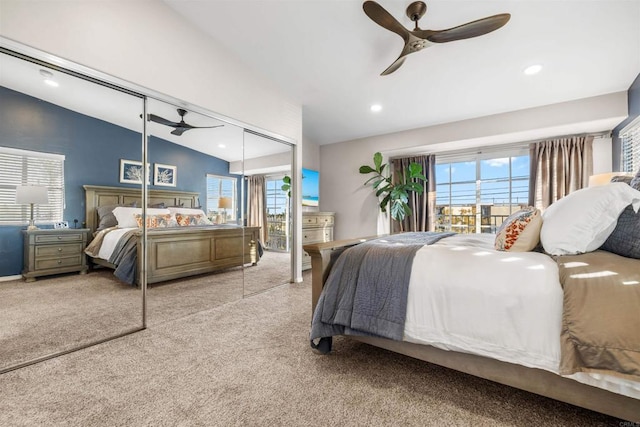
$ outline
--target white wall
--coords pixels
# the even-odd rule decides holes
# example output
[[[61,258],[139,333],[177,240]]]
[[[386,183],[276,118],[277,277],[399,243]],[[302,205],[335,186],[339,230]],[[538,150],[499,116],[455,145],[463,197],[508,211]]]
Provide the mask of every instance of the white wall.
[[[266,131],[289,138],[298,144],[293,166],[300,174],[302,160],[302,106],[287,97],[273,84],[242,63],[208,36],[190,26],[188,22],[159,0],[0,0],[0,36],[26,45],[204,108]],[[298,225],[294,245],[301,248],[301,209],[296,209],[293,213]],[[301,281],[301,253],[295,256],[294,280]],[[294,200],[299,200],[300,186],[293,189]]]
[[[1,0],[0,5],[0,35],[55,55],[188,102],[246,123],[293,139],[300,142],[302,138],[302,107],[287,98],[269,81],[247,67],[205,34],[191,27],[187,21],[159,0],[103,0],[97,1],[75,0]]]
[[[335,239],[342,239],[374,235],[378,233],[378,214],[377,201],[370,187],[364,187],[365,176],[358,173],[359,166],[372,163],[373,153],[380,150],[386,157],[409,153],[434,153],[506,143],[526,141],[555,136],[586,132],[597,132],[611,129],[627,116],[627,92],[620,92],[601,96],[462,121],[355,140],[342,143],[320,146],[321,179],[320,196],[323,210],[336,211]],[[607,167],[599,163],[598,168]]]

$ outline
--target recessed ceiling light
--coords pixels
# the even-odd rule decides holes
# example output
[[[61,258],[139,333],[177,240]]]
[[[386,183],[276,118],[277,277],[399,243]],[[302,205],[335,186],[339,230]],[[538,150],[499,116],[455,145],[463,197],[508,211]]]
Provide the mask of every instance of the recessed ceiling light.
[[[43,81],[45,82],[44,83],[50,86],[54,87],[58,87],[59,85],[59,83],[53,80],[47,79]]]
[[[524,71],[524,74],[528,75],[532,75],[536,74],[541,71],[542,67],[541,65],[537,64],[527,67]]]
[[[371,104],[370,110],[373,112],[380,112],[382,110],[382,106],[379,104],[373,104],[372,106]]]
[[[218,144],[218,147],[221,148],[226,148],[226,145],[224,144]]]

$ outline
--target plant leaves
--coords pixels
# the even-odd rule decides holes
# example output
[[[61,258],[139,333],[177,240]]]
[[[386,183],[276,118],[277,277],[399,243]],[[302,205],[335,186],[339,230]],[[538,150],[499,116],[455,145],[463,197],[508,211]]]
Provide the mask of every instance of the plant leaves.
[[[376,171],[381,172],[382,159],[382,155],[380,152],[376,152],[373,157],[375,169]]]
[[[359,168],[359,172],[362,174],[367,174],[372,172],[376,172],[377,171],[371,168],[371,167],[367,165],[364,165]]]

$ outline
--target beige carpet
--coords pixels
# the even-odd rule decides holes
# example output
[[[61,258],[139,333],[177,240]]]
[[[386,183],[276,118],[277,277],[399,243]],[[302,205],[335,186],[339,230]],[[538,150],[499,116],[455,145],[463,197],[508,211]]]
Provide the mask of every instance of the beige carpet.
[[[71,349],[134,329],[142,326],[142,295],[140,290],[120,282],[109,269],[97,269],[86,275],[68,274],[43,278],[29,284],[21,280],[0,282],[0,369],[23,363],[36,358]],[[267,251],[256,266],[230,269],[220,272],[150,285],[148,290],[147,307],[148,326],[180,318],[221,305],[287,282],[290,278],[290,254]]]
[[[179,319],[152,324],[147,330],[0,376],[0,426],[70,426],[336,426],[622,426],[619,420],[368,346],[343,338],[337,338],[331,355],[321,356],[311,352],[307,342],[310,314],[310,277],[306,272],[304,284],[288,284]]]

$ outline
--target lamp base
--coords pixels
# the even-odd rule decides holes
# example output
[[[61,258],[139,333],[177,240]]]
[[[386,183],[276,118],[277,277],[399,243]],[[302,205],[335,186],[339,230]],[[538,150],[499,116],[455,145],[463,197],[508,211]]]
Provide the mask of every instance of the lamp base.
[[[37,226],[33,225],[29,225],[27,228],[27,230],[38,230],[39,228]]]

